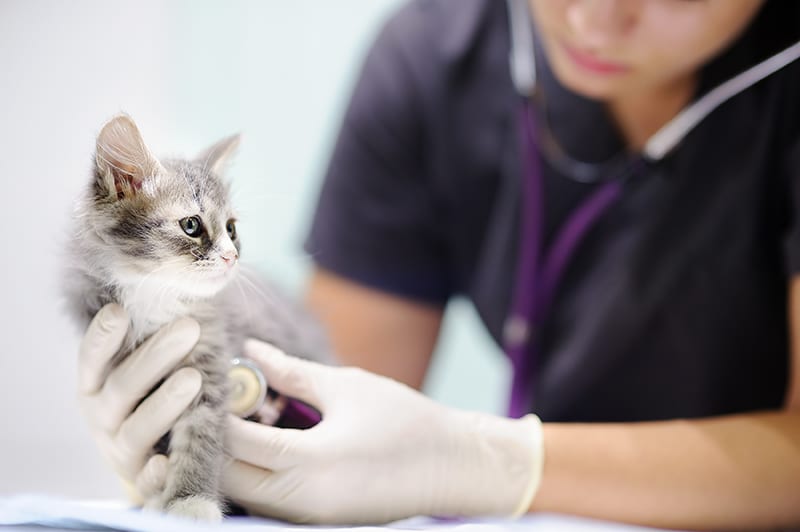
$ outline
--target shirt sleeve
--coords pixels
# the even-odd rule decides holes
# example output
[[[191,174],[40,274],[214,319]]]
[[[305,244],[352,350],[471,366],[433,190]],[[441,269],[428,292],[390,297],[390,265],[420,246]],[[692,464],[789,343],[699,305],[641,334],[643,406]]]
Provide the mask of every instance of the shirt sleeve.
[[[347,109],[320,193],[305,249],[319,266],[360,283],[395,294],[437,304],[445,302],[451,291],[446,268],[445,244],[429,170],[425,94],[420,87],[426,81],[424,59],[424,37],[420,38],[421,15],[406,7],[386,24],[367,56]]]

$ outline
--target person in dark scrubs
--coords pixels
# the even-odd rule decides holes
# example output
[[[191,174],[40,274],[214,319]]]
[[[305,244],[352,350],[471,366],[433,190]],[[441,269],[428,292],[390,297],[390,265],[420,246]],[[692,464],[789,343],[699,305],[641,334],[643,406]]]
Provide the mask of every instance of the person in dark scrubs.
[[[367,369],[328,368],[297,360],[256,342],[246,348],[275,388],[320,409],[323,422],[306,432],[231,420],[230,443],[233,461],[226,474],[226,493],[251,512],[310,522],[383,522],[413,515],[482,516],[549,511],[663,527],[716,529],[800,526],[800,318],[800,136],[800,3],[778,0],[419,0],[408,3],[388,21],[368,54],[348,107],[321,192],[306,247],[316,264],[309,286],[309,303],[326,325],[343,364]],[[508,354],[515,372],[507,418],[459,411],[440,406],[418,394],[436,343],[446,303],[457,295],[473,302],[487,329]],[[134,480],[142,492],[157,485],[164,472],[153,458]]]

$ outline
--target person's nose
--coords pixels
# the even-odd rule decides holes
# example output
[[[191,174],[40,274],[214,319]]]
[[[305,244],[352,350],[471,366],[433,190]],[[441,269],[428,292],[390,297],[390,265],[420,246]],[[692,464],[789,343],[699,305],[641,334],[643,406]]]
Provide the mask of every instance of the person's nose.
[[[566,19],[569,26],[578,40],[577,45],[592,49],[602,49],[613,44],[631,28],[637,16],[638,4],[641,0],[573,0],[567,8]]]

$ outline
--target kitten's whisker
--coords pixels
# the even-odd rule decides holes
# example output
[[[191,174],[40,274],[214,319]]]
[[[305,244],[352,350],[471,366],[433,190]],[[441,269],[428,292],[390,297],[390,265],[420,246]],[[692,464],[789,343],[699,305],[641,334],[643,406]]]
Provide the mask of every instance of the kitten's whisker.
[[[242,279],[241,275],[237,275],[234,279],[234,284],[238,290],[242,297],[243,302],[246,306],[246,315],[248,319],[254,314],[253,311],[250,299],[246,295],[242,286]]]
[[[274,304],[278,299],[271,294],[269,294],[265,291],[269,289],[264,284],[255,282],[255,281],[247,276],[251,273],[243,268],[240,274],[237,278],[248,285],[263,301],[269,305]]]
[[[253,290],[270,312],[277,313],[282,316],[291,316],[290,310],[286,306],[288,303],[288,298],[283,298],[272,293],[266,292],[271,290],[270,286],[264,283],[258,283],[247,276],[247,270],[243,270],[239,277],[243,282],[248,284]]]

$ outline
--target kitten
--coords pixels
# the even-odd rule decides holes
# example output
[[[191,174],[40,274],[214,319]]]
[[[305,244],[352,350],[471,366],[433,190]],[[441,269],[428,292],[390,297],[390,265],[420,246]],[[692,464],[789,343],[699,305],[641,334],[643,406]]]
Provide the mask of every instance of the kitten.
[[[70,263],[65,284],[69,307],[83,329],[102,306],[113,301],[124,306],[132,323],[123,346],[112,360],[108,371],[115,367],[151,334],[180,316],[189,316],[201,324],[201,338],[182,364],[198,369],[204,378],[200,394],[172,428],[169,440],[169,474],[164,491],[146,503],[147,507],[198,519],[220,520],[223,507],[218,483],[223,463],[228,369],[231,358],[240,354],[243,341],[249,336],[271,342],[293,354],[330,362],[329,347],[318,325],[296,305],[256,278],[239,273],[240,242],[227,183],[221,177],[222,169],[239,142],[238,135],[223,139],[192,160],[158,160],[148,150],[133,120],[124,114],[110,120],[98,135],[91,185],[76,210],[76,230],[69,244]]]

